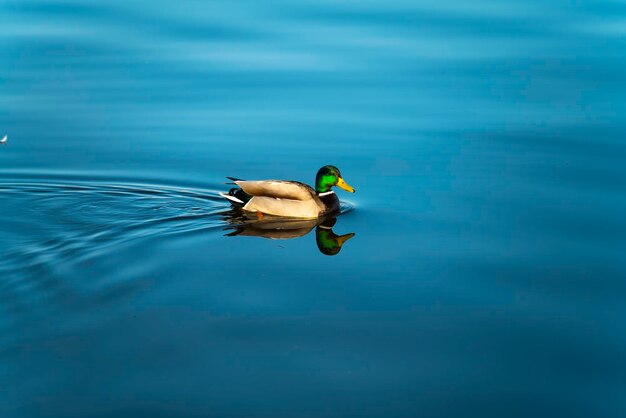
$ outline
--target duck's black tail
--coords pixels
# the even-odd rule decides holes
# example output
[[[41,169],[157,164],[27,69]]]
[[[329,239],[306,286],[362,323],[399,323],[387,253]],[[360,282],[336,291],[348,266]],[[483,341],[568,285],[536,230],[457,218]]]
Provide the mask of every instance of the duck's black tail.
[[[230,201],[233,206],[238,207],[242,207],[250,200],[251,196],[245,193],[242,189],[238,188],[231,188],[228,193],[218,193],[223,197]]]
[[[244,181],[243,179],[227,176],[225,177],[233,182],[231,183],[225,183],[228,184],[234,184],[234,182],[239,181]]]

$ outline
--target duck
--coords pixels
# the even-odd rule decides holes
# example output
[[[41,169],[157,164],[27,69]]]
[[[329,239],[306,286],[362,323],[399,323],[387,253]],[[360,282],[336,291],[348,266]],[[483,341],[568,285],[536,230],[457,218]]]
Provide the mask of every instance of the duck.
[[[350,193],[355,193],[355,189],[344,180],[338,168],[331,165],[327,165],[320,168],[317,173],[315,183],[315,189],[306,184],[297,181],[277,180],[244,180],[232,177],[228,177],[237,187],[233,188],[227,193],[218,193],[234,206],[245,212],[255,213],[260,217],[264,215],[305,219],[315,219],[339,211],[339,200],[332,188],[336,186]]]

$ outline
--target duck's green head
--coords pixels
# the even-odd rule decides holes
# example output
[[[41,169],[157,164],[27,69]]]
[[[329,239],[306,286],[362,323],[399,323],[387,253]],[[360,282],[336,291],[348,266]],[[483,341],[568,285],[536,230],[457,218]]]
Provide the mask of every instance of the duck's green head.
[[[319,169],[316,178],[316,190],[318,193],[322,193],[330,191],[333,186],[337,186],[349,192],[353,193],[356,191],[351,186],[344,181],[338,168],[331,165],[327,165]]]

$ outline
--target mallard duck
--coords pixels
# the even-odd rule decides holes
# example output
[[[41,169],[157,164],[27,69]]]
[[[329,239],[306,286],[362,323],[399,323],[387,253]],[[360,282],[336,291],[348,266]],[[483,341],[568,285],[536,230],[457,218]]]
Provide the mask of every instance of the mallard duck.
[[[273,180],[265,180],[249,181],[228,177],[239,187],[231,189],[228,193],[220,193],[220,195],[229,200],[234,206],[239,207],[244,211],[253,212],[264,215],[310,219],[316,218],[339,211],[339,200],[331,187],[336,186],[354,194],[354,189],[344,181],[339,170],[335,166],[328,165],[319,169],[316,176],[315,189],[303,183],[295,181]]]

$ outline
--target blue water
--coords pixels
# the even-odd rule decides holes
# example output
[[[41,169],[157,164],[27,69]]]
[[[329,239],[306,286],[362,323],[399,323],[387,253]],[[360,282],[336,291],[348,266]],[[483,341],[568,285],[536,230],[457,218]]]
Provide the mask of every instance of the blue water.
[[[0,136],[9,135],[0,152],[0,414],[5,418],[82,417],[626,417],[626,139],[626,4],[615,1],[330,1],[104,1],[4,0],[0,5]],[[339,192],[343,213],[330,224],[335,235],[356,234],[333,256],[319,251],[319,225],[259,229],[233,212],[217,192],[228,190],[225,177],[290,179],[312,183],[318,167],[334,163],[358,193]]]

